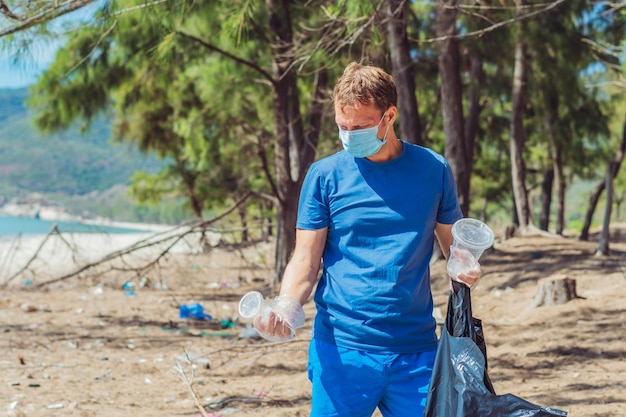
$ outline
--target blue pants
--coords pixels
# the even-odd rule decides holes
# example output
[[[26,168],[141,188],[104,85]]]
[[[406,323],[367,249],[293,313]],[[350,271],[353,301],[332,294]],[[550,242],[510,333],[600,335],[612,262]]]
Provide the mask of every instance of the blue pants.
[[[311,417],[370,417],[378,407],[384,417],[414,417],[423,416],[436,351],[419,353],[399,354],[368,352],[342,348],[312,338],[309,349],[308,377],[312,383],[312,402]]]

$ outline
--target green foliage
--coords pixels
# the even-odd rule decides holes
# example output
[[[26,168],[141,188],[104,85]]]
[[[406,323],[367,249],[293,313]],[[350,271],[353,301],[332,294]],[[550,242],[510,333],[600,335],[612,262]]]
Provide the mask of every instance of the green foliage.
[[[327,68],[331,86],[349,60],[369,60],[390,69],[383,15],[374,16],[380,3],[353,1],[331,2],[291,1],[271,11],[261,0],[193,2],[164,1],[141,11],[145,4],[137,0],[123,3],[103,3],[93,23],[73,32],[53,63],[30,93],[30,104],[37,113],[37,127],[49,133],[77,126],[92,129],[101,114],[112,121],[112,136],[121,143],[168,160],[156,170],[133,175],[129,193],[143,205],[176,207],[202,214],[226,206],[247,190],[272,195],[278,158],[275,123],[281,123],[274,105],[279,73],[297,78],[297,92],[290,91],[288,103],[300,111],[289,114],[306,115],[311,105],[316,68]],[[605,98],[606,89],[588,88],[591,82],[603,81],[607,70],[590,71],[600,60],[582,39],[620,40],[620,20],[582,18],[589,15],[588,2],[573,0],[550,12],[525,20],[529,66],[525,115],[526,144],[524,151],[530,189],[541,183],[541,173],[552,164],[545,117],[554,116],[567,179],[602,177],[606,159],[615,149],[615,129],[609,130],[610,115],[620,108]],[[514,43],[522,24],[516,23],[460,39],[461,78],[465,95],[475,83],[469,71],[471,58],[481,58],[486,77],[478,99],[482,106],[475,146],[470,211],[494,217],[512,213],[509,142]],[[434,2],[411,2],[407,31],[411,44],[424,143],[443,154],[445,140],[440,107],[438,55],[435,34]],[[472,34],[515,16],[514,7],[473,7],[463,3],[469,13],[459,13],[459,34]],[[316,155],[318,159],[340,149],[330,103],[328,99]],[[248,209],[252,215],[266,216],[275,209],[252,200]],[[281,25],[289,39],[270,39],[270,24]],[[307,119],[289,120],[291,132],[307,126]],[[80,176],[92,184],[97,180],[85,172]],[[605,55],[606,62],[616,64],[615,59]],[[80,157],[77,165],[67,169],[80,169]],[[106,156],[97,159],[106,165]]]

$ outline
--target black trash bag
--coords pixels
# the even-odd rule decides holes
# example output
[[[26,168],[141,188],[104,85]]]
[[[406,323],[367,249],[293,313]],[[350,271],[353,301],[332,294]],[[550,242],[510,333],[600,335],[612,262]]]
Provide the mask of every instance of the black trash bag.
[[[512,394],[496,395],[488,374],[486,348],[481,321],[472,316],[470,289],[463,284],[453,281],[448,303],[448,308],[445,325],[443,326],[435,361],[425,411],[425,417],[542,417],[567,416],[567,412],[533,404]]]

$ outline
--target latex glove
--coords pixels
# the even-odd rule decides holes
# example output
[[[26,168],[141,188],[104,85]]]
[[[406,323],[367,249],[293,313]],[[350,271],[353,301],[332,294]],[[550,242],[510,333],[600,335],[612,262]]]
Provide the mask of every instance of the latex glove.
[[[297,299],[287,295],[282,295],[275,298],[271,305],[270,311],[266,314],[259,314],[253,319],[253,324],[260,336],[269,341],[280,342],[289,340],[293,338],[295,334],[295,329],[303,326],[305,321],[305,316],[301,305]]]
[[[449,274],[452,279],[462,283],[471,288],[476,285],[482,273],[479,262],[473,257],[471,253],[464,249],[460,249],[453,245],[448,260],[448,270]],[[452,270],[456,272],[456,276],[453,276]]]
[[[473,288],[477,283],[480,278],[481,274],[480,265],[476,263],[477,268],[469,271],[465,273],[461,273],[457,275],[456,280],[464,284],[470,288]]]

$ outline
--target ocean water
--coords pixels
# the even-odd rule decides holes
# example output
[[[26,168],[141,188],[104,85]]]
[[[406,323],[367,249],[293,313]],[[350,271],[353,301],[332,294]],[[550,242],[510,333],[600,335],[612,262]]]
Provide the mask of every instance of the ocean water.
[[[40,235],[49,233],[55,223],[60,231],[66,233],[97,233],[120,234],[148,232],[148,230],[141,229],[139,224],[138,228],[110,226],[87,224],[76,221],[53,221],[34,218],[18,217],[9,217],[0,215],[0,239],[22,235]]]

